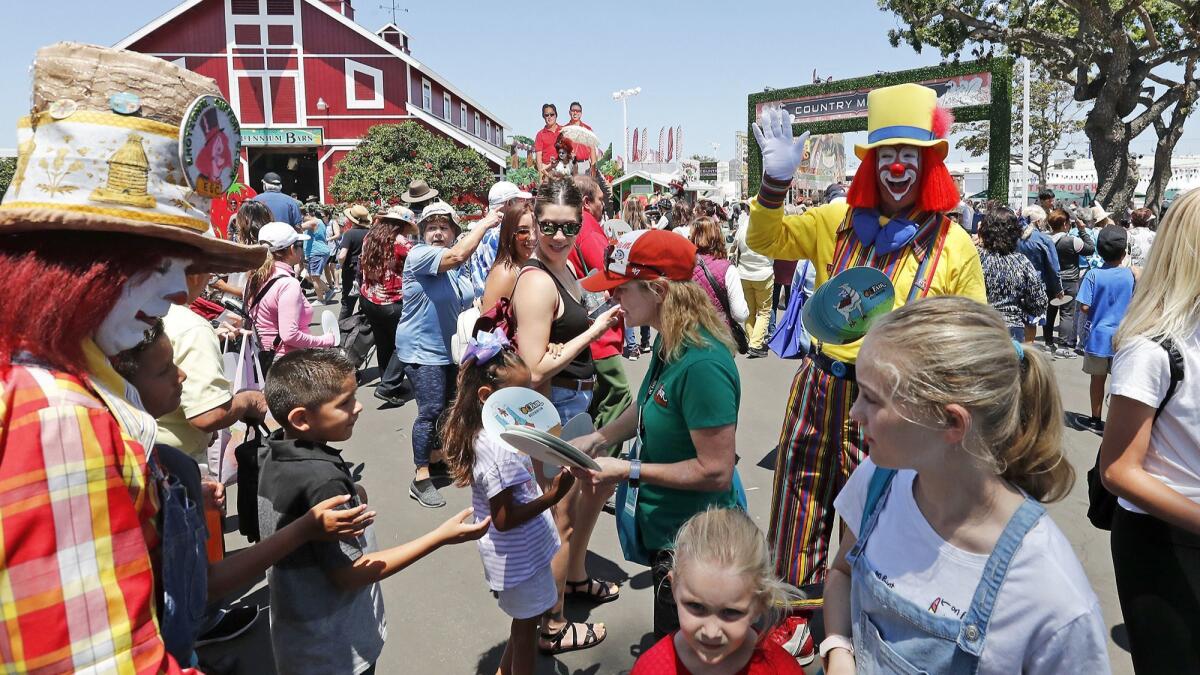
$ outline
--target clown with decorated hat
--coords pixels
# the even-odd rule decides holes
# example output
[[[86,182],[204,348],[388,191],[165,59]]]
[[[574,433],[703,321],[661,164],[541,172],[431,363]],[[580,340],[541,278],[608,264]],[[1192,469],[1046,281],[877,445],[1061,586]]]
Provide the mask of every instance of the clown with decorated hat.
[[[812,261],[818,286],[852,267],[873,267],[889,277],[897,306],[931,295],[962,295],[986,303],[985,289],[978,254],[967,233],[944,215],[958,204],[959,194],[944,162],[948,149],[946,135],[953,118],[937,105],[936,91],[913,83],[872,90],[867,97],[868,142],[854,147],[861,162],[844,202],[827,203],[797,215],[784,215],[782,204],[802,158],[807,132],[794,139],[791,115],[776,107],[763,108],[752,130],[762,151],[763,173],[760,194],[751,202],[747,244],[757,252],[775,259]],[[809,591],[795,609],[818,608],[827,565],[828,542],[834,522],[833,499],[869,450],[860,427],[848,414],[858,393],[854,367],[861,339],[845,344],[817,343],[802,360],[794,380],[778,448],[769,535],[780,577]],[[789,623],[804,631],[802,619]]]
[[[155,420],[145,412],[136,389],[114,370],[109,359],[140,344],[171,306],[187,300],[186,274],[249,270],[264,261],[267,249],[223,241],[209,234],[208,212],[211,198],[222,194],[234,180],[240,143],[239,123],[213,80],[144,54],[62,42],[39,50],[32,67],[33,93],[30,115],[18,122],[18,161],[13,181],[0,206],[0,380],[0,478],[6,499],[0,514],[0,585],[3,589],[6,672],[181,672],[181,663],[168,652],[169,612],[159,615],[155,573],[164,554],[157,525],[160,503]]]

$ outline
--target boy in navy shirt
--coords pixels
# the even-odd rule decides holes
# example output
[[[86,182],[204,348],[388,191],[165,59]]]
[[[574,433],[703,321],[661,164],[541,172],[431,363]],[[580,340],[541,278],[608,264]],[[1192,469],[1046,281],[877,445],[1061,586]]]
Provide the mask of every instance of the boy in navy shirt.
[[[1132,298],[1136,278],[1132,268],[1122,265],[1126,253],[1128,236],[1125,229],[1111,224],[1102,229],[1098,237],[1097,249],[1104,262],[1102,267],[1089,270],[1080,284],[1077,300],[1085,320],[1086,337],[1083,345],[1085,356],[1082,369],[1091,376],[1090,395],[1091,415],[1085,423],[1095,431],[1102,432],[1105,426],[1101,418],[1105,386],[1114,353],[1113,338]]]

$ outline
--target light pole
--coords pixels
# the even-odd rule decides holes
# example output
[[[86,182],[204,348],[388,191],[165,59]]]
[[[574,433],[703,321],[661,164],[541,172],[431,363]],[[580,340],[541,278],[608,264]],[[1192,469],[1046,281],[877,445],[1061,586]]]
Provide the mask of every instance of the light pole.
[[[621,102],[623,114],[623,141],[624,155],[623,160],[627,165],[631,160],[628,143],[629,143],[627,123],[627,98],[638,95],[641,91],[641,87],[636,87],[617,91],[612,93],[612,96],[615,101]]]

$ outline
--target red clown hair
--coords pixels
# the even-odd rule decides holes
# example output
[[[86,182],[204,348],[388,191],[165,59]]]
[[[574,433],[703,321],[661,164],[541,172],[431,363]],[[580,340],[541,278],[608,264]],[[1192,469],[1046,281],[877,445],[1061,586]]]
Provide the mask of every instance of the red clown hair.
[[[0,289],[0,376],[7,373],[14,352],[26,352],[40,362],[79,376],[87,370],[82,345],[85,338],[93,335],[118,299],[125,284],[138,272],[155,267],[165,256],[194,257],[194,249],[153,238],[105,233],[59,232],[38,232],[0,236],[0,268],[5,271]]]
[[[921,153],[921,174],[917,187],[918,193],[917,210],[923,212],[946,212],[955,208],[960,200],[959,192],[939,152],[934,147],[924,147]],[[875,149],[870,149],[863,158],[849,188],[846,200],[851,207],[877,209],[879,191],[877,162]]]

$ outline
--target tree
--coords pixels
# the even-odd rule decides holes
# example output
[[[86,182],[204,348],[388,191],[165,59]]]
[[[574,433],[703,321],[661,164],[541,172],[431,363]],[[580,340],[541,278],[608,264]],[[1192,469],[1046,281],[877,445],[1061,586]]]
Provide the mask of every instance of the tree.
[[[1129,206],[1137,183],[1137,167],[1129,152],[1129,142],[1158,121],[1162,126],[1151,184],[1164,186],[1170,175],[1170,156],[1194,101],[1196,84],[1195,60],[1200,56],[1200,6],[1193,0],[1059,0],[1050,3],[1031,0],[878,0],[881,8],[895,14],[908,26],[888,32],[893,47],[905,42],[919,52],[925,44],[938,48],[943,56],[957,58],[967,49],[979,54],[999,46],[1040,63],[1053,78],[1071,86],[1076,102],[1092,102],[1083,123],[1098,173],[1097,200],[1113,211]],[[1175,111],[1167,122],[1162,119],[1173,106]]]
[[[330,183],[330,191],[336,200],[381,203],[397,203],[411,180],[422,177],[448,201],[454,201],[470,195],[482,196],[493,179],[493,171],[481,154],[472,149],[457,146],[452,141],[435,135],[415,121],[401,124],[381,124],[370,127],[360,143],[337,164],[337,172]]]
[[[716,158],[711,156],[698,154],[694,154],[689,158],[692,160],[702,162],[713,162],[717,161]]]
[[[14,175],[16,166],[16,158],[10,157],[0,158],[0,196],[6,193]]]
[[[1043,69],[1035,66],[1031,68],[1030,101],[1030,166],[1040,188],[1045,186],[1052,155],[1061,149],[1065,138],[1083,131],[1083,122],[1079,117],[1082,108],[1073,98],[1073,92],[1068,85],[1050,78]],[[1022,160],[1023,116],[1023,99],[1017,94],[1023,90],[1023,70],[1015,67],[1011,139],[1014,143],[1010,153],[1014,161]],[[986,155],[989,148],[988,122],[963,124],[966,135],[958,139],[957,146],[974,156]]]

